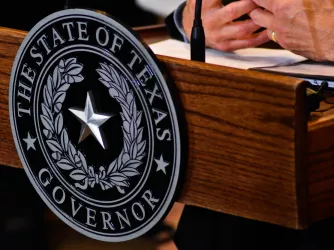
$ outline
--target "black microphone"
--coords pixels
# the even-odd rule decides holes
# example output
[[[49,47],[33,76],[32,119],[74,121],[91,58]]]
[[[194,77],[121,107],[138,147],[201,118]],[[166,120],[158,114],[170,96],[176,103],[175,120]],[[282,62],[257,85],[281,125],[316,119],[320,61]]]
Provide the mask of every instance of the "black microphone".
[[[196,0],[195,14],[194,19],[191,36],[190,42],[191,50],[191,60],[205,62],[205,34],[204,29],[202,25],[201,13],[202,7],[202,0]]]

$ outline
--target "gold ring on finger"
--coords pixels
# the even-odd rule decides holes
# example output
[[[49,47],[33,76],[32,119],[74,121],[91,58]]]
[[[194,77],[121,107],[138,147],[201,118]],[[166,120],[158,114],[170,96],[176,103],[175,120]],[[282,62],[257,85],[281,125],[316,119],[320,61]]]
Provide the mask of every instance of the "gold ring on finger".
[[[276,34],[275,30],[274,32],[273,30],[271,33],[272,40],[277,43]]]

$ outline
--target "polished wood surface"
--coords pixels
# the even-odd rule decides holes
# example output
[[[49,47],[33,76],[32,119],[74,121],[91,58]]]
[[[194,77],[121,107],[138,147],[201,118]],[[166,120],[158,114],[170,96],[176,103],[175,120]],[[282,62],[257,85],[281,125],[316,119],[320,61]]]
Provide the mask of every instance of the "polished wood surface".
[[[306,156],[305,145],[303,141],[306,137],[306,119],[304,115],[303,98],[305,87],[301,81],[285,77],[233,69],[206,64],[164,57],[159,57],[167,66],[178,87],[186,113],[189,138],[189,159],[187,179],[180,201],[184,203],[207,208],[227,213],[296,228],[301,228],[305,226],[306,220],[305,214],[301,213],[306,206],[305,193],[306,188],[302,168],[302,163]]]
[[[329,198],[334,198],[334,178],[332,165],[334,148],[334,139],[327,135],[332,134],[333,114],[320,113],[308,123],[305,114],[305,84],[300,80],[267,73],[247,71],[183,60],[162,56],[158,56],[161,63],[167,68],[175,82],[186,114],[189,143],[189,153],[186,180],[179,201],[183,203],[203,207],[222,212],[293,228],[303,228],[308,226],[310,222],[332,215],[334,211],[334,202]],[[16,167],[21,167],[13,142],[8,118],[8,89],[11,67],[18,48],[26,33],[3,28],[0,28],[0,131],[1,135],[0,146],[0,164]],[[166,32],[162,26],[151,29],[139,28],[138,31],[147,43],[155,42],[166,38]]]
[[[317,221],[334,215],[334,105],[331,105],[324,103],[321,108],[322,111],[313,114],[309,123],[308,130],[308,169],[309,203],[309,212],[311,221]],[[334,100],[332,97],[331,104]]]
[[[11,70],[16,53],[24,38],[27,33],[23,31],[19,31],[5,28],[0,28],[0,138],[1,136],[0,143],[0,164],[8,166],[17,167],[21,167],[21,163],[17,154],[13,139],[12,140],[11,129],[9,120],[8,107],[8,94],[9,82]]]

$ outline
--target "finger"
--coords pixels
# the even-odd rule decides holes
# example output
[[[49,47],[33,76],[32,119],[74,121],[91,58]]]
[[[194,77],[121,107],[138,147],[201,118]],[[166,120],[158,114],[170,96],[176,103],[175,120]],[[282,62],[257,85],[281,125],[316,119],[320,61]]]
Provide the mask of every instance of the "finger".
[[[253,34],[248,38],[244,39],[236,40],[225,41],[224,43],[218,44],[215,46],[215,50],[216,49],[227,52],[234,51],[240,49],[248,48],[252,47],[256,47],[260,45],[269,41],[271,40],[268,37],[267,32],[266,30],[259,33]]]
[[[219,10],[214,13],[215,17],[217,21],[217,25],[219,25],[220,26],[233,21],[238,18],[248,13],[257,8],[257,6],[251,1],[236,1],[224,6]]]
[[[271,13],[265,10],[263,10],[259,8],[257,8],[249,13],[249,15],[254,22],[255,23],[260,26],[263,27],[270,29],[273,29],[273,25],[274,15]]]
[[[221,41],[235,39],[239,39],[247,36],[253,33],[259,29],[262,28],[256,24],[251,20],[247,20],[245,21],[234,22],[229,24],[224,25],[218,35],[218,41]]]
[[[255,4],[268,10],[273,13],[275,12],[274,9],[275,11],[276,2],[278,1],[272,0],[252,0]]]

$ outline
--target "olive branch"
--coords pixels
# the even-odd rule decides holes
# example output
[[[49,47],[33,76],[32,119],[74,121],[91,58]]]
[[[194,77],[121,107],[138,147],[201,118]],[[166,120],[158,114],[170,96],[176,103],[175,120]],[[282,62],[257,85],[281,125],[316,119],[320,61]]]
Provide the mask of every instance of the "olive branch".
[[[97,171],[93,166],[88,166],[86,159],[82,152],[76,149],[69,139],[67,131],[64,127],[64,122],[63,115],[61,111],[63,103],[66,97],[66,92],[71,84],[80,82],[84,79],[81,73],[83,66],[77,62],[76,58],[70,58],[65,61],[61,59],[58,65],[54,68],[53,73],[48,76],[46,84],[43,91],[42,114],[40,118],[44,127],[43,133],[47,139],[46,143],[52,152],[51,156],[56,162],[57,167],[66,171],[70,171],[69,176],[75,181],[75,187],[80,189],[85,190],[89,187],[93,188],[99,184],[102,190],[106,190],[116,187],[119,192],[125,194],[124,187],[130,187],[129,178],[140,174],[137,169],[142,163],[141,161],[145,154],[146,141],[142,139],[143,130],[140,126],[142,115],[141,111],[138,112],[133,94],[123,76],[118,74],[114,68],[105,64],[100,64],[102,68],[97,70],[101,78],[99,79],[104,85],[108,87],[110,96],[114,98],[120,105],[122,109],[121,115],[123,122],[123,132],[124,142],[123,148],[119,156],[108,165],[107,172],[105,166],[100,166]]]

